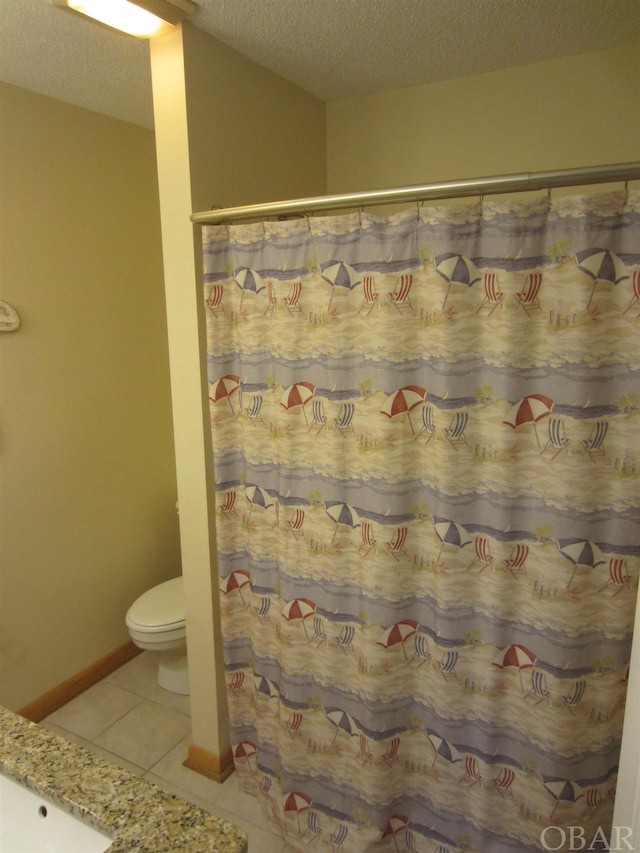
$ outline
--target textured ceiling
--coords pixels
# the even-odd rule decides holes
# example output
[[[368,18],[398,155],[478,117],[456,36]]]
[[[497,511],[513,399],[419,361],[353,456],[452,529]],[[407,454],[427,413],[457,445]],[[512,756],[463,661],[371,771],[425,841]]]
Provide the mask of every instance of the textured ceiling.
[[[332,101],[536,62],[640,41],[640,0],[200,0],[191,23],[324,100]],[[0,0],[0,80],[145,126],[152,126],[151,88],[147,44],[107,30],[50,5],[50,0]]]

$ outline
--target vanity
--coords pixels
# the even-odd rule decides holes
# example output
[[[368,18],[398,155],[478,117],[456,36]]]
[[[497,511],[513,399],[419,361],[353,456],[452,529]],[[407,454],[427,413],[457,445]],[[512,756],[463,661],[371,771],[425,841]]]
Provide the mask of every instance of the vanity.
[[[247,835],[238,828],[132,774],[5,709],[0,707],[0,774],[22,784],[50,803],[111,838],[107,853],[166,853],[183,850],[189,853],[248,853]]]

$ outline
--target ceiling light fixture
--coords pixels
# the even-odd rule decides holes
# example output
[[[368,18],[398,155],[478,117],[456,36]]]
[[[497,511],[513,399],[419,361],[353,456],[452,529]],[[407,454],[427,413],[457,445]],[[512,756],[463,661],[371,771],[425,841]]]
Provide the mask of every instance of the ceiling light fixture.
[[[107,26],[140,38],[149,38],[165,34],[196,9],[196,4],[190,0],[52,0],[53,4],[90,17]]]

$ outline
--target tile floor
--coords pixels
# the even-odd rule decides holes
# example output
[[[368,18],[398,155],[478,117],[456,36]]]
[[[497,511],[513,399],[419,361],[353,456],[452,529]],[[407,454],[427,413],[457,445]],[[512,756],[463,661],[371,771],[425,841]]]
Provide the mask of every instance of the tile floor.
[[[177,795],[242,828],[248,836],[250,853],[290,853],[291,849],[284,841],[277,828],[264,814],[256,799],[242,790],[238,773],[233,773],[222,785],[184,767],[182,763],[187,755],[191,732],[189,698],[170,693],[158,687],[156,680],[157,668],[157,653],[145,651],[42,721],[41,725],[170,792]]]

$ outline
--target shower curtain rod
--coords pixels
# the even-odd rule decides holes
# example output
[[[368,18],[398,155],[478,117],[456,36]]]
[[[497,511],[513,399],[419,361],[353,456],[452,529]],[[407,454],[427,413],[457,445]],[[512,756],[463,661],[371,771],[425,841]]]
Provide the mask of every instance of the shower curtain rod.
[[[605,166],[587,167],[565,170],[532,172],[447,181],[428,184],[353,193],[306,198],[211,210],[192,214],[190,220],[197,225],[228,223],[236,220],[293,214],[306,215],[320,210],[358,208],[366,206],[414,201],[418,202],[430,200],[537,190],[602,183],[640,180],[640,161]]]

